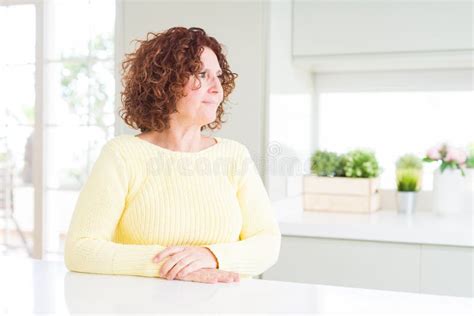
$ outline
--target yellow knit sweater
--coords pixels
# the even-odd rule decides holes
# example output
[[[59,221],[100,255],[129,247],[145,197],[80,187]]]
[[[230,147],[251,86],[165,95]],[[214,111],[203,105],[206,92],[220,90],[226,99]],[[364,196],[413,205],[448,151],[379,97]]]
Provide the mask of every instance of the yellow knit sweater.
[[[152,258],[167,247],[178,245],[199,246],[210,248],[218,260],[218,268],[227,271],[238,272],[242,278],[249,278],[262,273],[276,262],[279,255],[281,236],[278,225],[274,217],[268,195],[247,148],[237,141],[216,137],[217,144],[197,152],[178,152],[163,148],[131,135],[122,135],[110,140],[103,148],[79,196],[66,239],[65,252],[65,264],[70,271],[106,274],[116,274],[160,277],[159,270],[163,263],[153,263]]]

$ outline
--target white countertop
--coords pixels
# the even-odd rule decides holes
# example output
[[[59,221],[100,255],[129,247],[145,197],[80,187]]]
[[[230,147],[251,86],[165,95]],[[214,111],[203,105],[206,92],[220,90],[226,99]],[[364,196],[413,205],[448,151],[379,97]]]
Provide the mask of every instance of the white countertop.
[[[410,216],[399,214],[394,210],[381,210],[371,213],[318,212],[314,211],[303,211],[301,197],[273,202],[282,235],[290,236],[346,239],[393,242],[474,247],[474,225],[473,214],[457,215],[442,215],[427,211],[414,213]]]
[[[210,313],[225,312],[286,313],[309,313],[321,315],[344,312],[353,315],[376,313],[378,315],[418,315],[425,313],[447,315],[471,315],[474,311],[474,299],[466,298],[351,288],[250,279],[230,284],[208,284],[180,281],[172,281],[155,278],[85,274],[68,272],[62,263],[0,256],[0,314],[24,314],[41,313],[59,314],[82,313],[136,313],[185,312],[192,313],[205,312]]]

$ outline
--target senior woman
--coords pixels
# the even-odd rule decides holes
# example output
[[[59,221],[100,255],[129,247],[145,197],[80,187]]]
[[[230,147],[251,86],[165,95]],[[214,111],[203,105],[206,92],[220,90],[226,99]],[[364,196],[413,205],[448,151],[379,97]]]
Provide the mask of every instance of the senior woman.
[[[234,282],[260,274],[277,262],[280,249],[281,235],[266,191],[248,149],[237,141],[220,137],[206,137],[200,133],[206,129],[220,129],[223,123],[224,105],[235,86],[237,75],[231,71],[220,44],[199,28],[176,27],[157,34],[149,33],[134,52],[127,55],[123,65],[123,84],[121,117],[129,126],[140,130],[141,134],[117,136],[104,145],[79,196],[70,225],[65,246],[65,262],[68,270],[89,273],[132,275],[208,283]]]

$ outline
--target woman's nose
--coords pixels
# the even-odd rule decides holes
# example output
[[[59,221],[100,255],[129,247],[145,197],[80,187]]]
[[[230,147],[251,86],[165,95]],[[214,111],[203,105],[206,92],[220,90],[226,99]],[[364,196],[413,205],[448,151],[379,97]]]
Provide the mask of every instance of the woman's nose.
[[[210,92],[213,93],[220,93],[222,90],[222,86],[218,77],[213,77],[210,87]]]

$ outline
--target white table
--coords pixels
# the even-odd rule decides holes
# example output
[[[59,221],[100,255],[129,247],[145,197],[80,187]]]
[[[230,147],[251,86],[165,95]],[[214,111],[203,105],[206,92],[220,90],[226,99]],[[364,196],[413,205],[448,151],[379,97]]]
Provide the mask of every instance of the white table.
[[[221,312],[296,313],[328,314],[343,312],[351,314],[366,314],[417,315],[424,313],[447,315],[471,315],[474,311],[474,299],[454,297],[328,286],[251,279],[229,284],[208,284],[180,281],[171,281],[155,278],[85,274],[68,272],[62,263],[41,261],[9,257],[0,257],[0,314],[10,313],[15,314],[47,313],[56,314],[81,313],[105,313],[186,312],[190,313],[205,312],[210,313]]]

